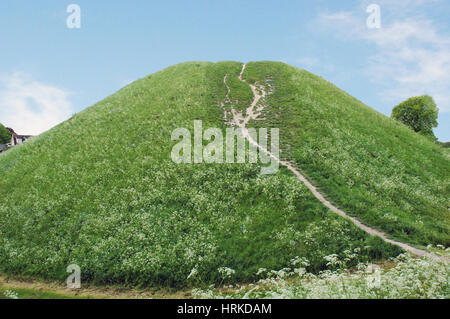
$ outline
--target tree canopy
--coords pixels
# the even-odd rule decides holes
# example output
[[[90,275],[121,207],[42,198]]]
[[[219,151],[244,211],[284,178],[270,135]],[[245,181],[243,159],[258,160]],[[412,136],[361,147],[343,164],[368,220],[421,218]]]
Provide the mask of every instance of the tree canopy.
[[[0,123],[0,144],[6,144],[10,142],[11,140],[11,138],[12,132],[8,130],[5,126]]]
[[[412,97],[394,107],[392,111],[391,118],[395,119],[412,128],[414,131],[426,136],[436,139],[433,132],[433,128],[437,127],[438,109],[432,97],[428,95],[424,95],[420,96]]]

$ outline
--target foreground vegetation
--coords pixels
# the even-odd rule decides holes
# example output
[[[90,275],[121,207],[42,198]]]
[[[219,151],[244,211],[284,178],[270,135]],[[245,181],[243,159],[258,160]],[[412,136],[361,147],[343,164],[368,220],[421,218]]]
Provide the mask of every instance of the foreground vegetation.
[[[230,284],[233,280],[234,272],[230,269],[218,269],[222,281],[221,286],[181,291],[156,290],[152,289],[132,290],[116,286],[111,288],[82,285],[82,289],[64,290],[64,285],[36,283],[24,286],[22,282],[11,281],[7,284],[0,283],[0,299],[28,299],[117,298],[123,299],[134,298],[144,299],[149,298],[168,298],[173,299],[186,298],[253,299],[268,298],[272,299],[307,298],[320,299],[329,298],[338,299],[342,298],[351,299],[363,298],[368,299],[443,298],[450,299],[450,264],[428,258],[413,258],[407,254],[403,254],[387,262],[375,265],[366,263],[361,263],[347,271],[341,268],[358,255],[354,252],[348,252],[345,258],[339,258],[335,255],[325,256],[329,269],[316,274],[311,273],[306,270],[308,262],[305,258],[293,258],[289,266],[278,271],[259,269],[256,275],[258,280],[251,284]],[[440,250],[440,254],[449,254]]]
[[[174,164],[169,156],[175,142],[169,139],[174,128],[184,127],[193,132],[193,120],[202,119],[204,128],[217,127],[224,130],[223,111],[219,106],[227,93],[222,77],[229,74],[232,100],[242,110],[252,98],[250,88],[236,78],[243,64],[234,62],[212,63],[194,62],[177,65],[135,82],[42,135],[0,156],[0,272],[62,281],[67,277],[66,268],[70,263],[80,265],[83,282],[140,286],[200,287],[223,282],[223,273],[233,272],[232,283],[256,281],[258,269],[283,269],[296,257],[308,259],[307,272],[315,274],[330,269],[326,257],[335,254],[339,260],[358,252],[342,268],[353,267],[361,263],[398,256],[401,250],[365,233],[329,211],[289,171],[282,169],[275,175],[261,176],[258,164]],[[245,78],[273,84],[274,93],[268,97],[267,120],[259,125],[280,127],[283,155],[293,160],[313,178],[330,198],[362,220],[408,242],[423,244],[430,243],[448,245],[449,216],[446,210],[448,189],[448,159],[441,149],[402,126],[370,109],[325,81],[306,72],[279,63],[250,63]]]
[[[360,264],[351,271],[345,271],[341,269],[327,270],[317,274],[308,273],[304,267],[309,263],[304,259],[293,259],[291,267],[276,271],[260,271],[259,273],[263,278],[254,284],[230,286],[225,290],[212,288],[204,290],[200,289],[194,290],[194,295],[198,298],[255,298],[296,299],[300,298],[325,299],[413,299],[420,298],[445,299],[450,298],[450,264],[428,258],[414,258],[404,253],[393,260],[393,266],[388,268],[380,268],[374,265]],[[335,256],[328,256],[329,264],[331,266],[344,262]]]

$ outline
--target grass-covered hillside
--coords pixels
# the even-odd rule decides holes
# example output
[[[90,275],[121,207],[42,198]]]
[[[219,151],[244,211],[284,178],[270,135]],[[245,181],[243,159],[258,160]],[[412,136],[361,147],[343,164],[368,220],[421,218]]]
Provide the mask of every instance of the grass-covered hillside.
[[[247,77],[252,81],[264,81],[268,79],[276,88],[275,92],[268,97],[267,122],[271,125],[280,127],[280,142],[284,151],[283,156],[294,161],[303,172],[322,189],[323,193],[339,207],[369,225],[386,232],[396,239],[416,245],[439,244],[450,247],[450,159],[450,152],[439,145],[414,132],[405,126],[377,112],[323,79],[308,72],[282,63],[267,62],[249,63]]]
[[[250,87],[237,79],[243,64],[235,62],[190,62],[174,66],[137,81],[22,146],[13,148],[0,156],[0,272],[62,280],[67,277],[66,268],[70,263],[81,266],[82,279],[100,283],[183,286],[223,282],[224,273],[230,276],[227,280],[246,282],[254,280],[259,268],[278,269],[289,266],[298,256],[308,259],[308,271],[317,272],[329,266],[330,255],[336,254],[346,267],[360,262],[396,256],[401,250],[368,235],[324,207],[290,171],[282,168],[276,175],[260,175],[260,164],[174,164],[170,155],[175,141],[170,141],[173,129],[185,127],[193,133],[193,120],[202,119],[204,129],[212,127],[226,128],[221,104],[227,93],[223,78],[227,73],[230,97],[236,108],[243,109],[253,100]],[[282,156],[289,158],[316,183],[330,199],[347,212],[401,240],[414,244],[449,244],[448,181],[449,160],[443,149],[364,105],[324,80],[304,71],[279,63],[249,63],[243,78],[270,86],[273,93],[266,98],[265,120],[250,124],[255,126],[280,127]]]

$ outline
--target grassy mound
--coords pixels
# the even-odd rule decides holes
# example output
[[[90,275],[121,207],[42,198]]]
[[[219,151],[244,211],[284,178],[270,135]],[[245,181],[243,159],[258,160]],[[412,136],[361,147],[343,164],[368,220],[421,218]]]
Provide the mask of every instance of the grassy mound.
[[[67,277],[66,268],[70,263],[81,266],[82,280],[103,283],[182,286],[222,282],[219,267],[234,269],[232,281],[252,281],[260,268],[279,269],[289,265],[297,255],[309,260],[308,270],[315,272],[327,268],[325,256],[336,254],[344,258],[354,251],[359,251],[348,265],[398,255],[400,250],[362,232],[352,224],[329,212],[289,171],[282,169],[278,174],[261,176],[259,164],[174,164],[169,156],[172,148],[171,133],[176,128],[184,127],[193,132],[193,120],[202,119],[204,128],[217,127],[226,130],[220,105],[227,91],[222,79],[228,73],[231,90],[230,99],[243,109],[252,99],[251,89],[237,78],[243,64],[235,62],[210,63],[192,62],[174,66],[137,81],[36,138],[0,156],[0,272],[62,280]],[[248,81],[272,82],[274,93],[268,97],[267,121],[253,124],[279,127],[284,156],[291,158],[315,180],[333,200],[363,220],[407,241],[422,243],[448,243],[448,215],[443,209],[447,184],[443,177],[449,164],[443,150],[362,104],[323,80],[303,71],[278,63],[250,63],[244,76]]]

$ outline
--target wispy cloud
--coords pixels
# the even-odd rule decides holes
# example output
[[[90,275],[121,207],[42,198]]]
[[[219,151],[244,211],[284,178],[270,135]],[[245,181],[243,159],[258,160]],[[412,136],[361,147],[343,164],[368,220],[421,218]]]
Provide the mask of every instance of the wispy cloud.
[[[321,13],[318,18],[320,25],[334,32],[345,41],[366,41],[374,47],[374,52],[368,59],[367,75],[371,80],[381,84],[385,83],[386,87],[381,94],[386,100],[397,102],[413,95],[429,94],[434,97],[441,111],[450,112],[450,36],[439,33],[432,20],[426,18],[424,13],[420,9],[420,16],[404,16],[398,15],[390,21],[385,21],[382,14],[382,28],[369,30],[366,26],[365,20],[366,16],[352,12]],[[403,7],[420,6],[425,1],[403,0],[394,5]],[[382,11],[390,4],[382,1]]]
[[[70,93],[68,91],[46,84],[35,81],[29,76],[23,73],[15,73],[11,75],[0,76],[0,122],[6,126],[12,127],[17,133],[24,134],[37,135],[47,130],[66,119],[72,114],[72,106],[69,100]]]

